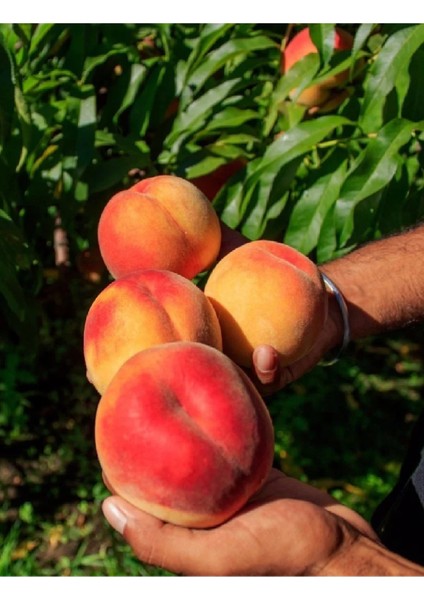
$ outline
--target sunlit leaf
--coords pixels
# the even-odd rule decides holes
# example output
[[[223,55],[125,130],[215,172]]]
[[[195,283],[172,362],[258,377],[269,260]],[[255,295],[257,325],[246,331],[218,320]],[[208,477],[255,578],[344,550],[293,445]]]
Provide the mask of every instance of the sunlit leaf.
[[[338,198],[340,189],[346,175],[347,167],[347,160],[343,152],[331,164],[332,170],[317,178],[304,192],[293,208],[285,235],[284,241],[307,255],[317,246],[323,223],[328,211]]]
[[[350,124],[348,120],[342,117],[334,116],[325,116],[313,121],[302,123],[286,132],[269,145],[263,157],[250,163],[247,177],[237,196],[234,196],[222,212],[222,218],[229,224],[234,224],[234,216],[238,214],[238,222],[236,226],[241,225],[242,232],[251,239],[259,237],[264,233],[268,218],[267,212],[271,210],[273,220],[277,217],[275,213],[277,205],[280,211],[284,208],[285,201],[281,198],[296,174],[297,162],[305,154],[310,151],[332,131],[339,126]]]
[[[253,36],[250,38],[241,38],[230,40],[215,50],[211,51],[204,59],[200,65],[189,76],[185,83],[196,90],[202,87],[206,81],[210,78],[221,68],[230,61],[241,54],[247,55],[258,50],[266,50],[270,48],[275,48],[275,42],[264,36]]]
[[[359,164],[347,178],[342,187],[336,208],[337,229],[341,232],[340,241],[341,245],[345,244],[351,235],[353,228],[353,212],[356,205],[372,195],[378,192],[390,182],[394,175],[401,160],[399,150],[409,141],[412,131],[421,126],[406,120],[398,119],[388,123],[381,131],[376,138],[370,141],[363,158]]]
[[[311,38],[319,53],[323,60],[324,65],[328,63],[334,51],[334,40],[335,30],[334,32],[335,24],[324,23],[326,24],[310,24],[309,27]]]
[[[401,29],[390,36],[375,61],[364,84],[365,91],[360,120],[360,125],[365,131],[370,132],[378,130],[382,123],[384,105],[388,95],[395,86],[398,79],[409,67],[410,61],[413,55],[424,43],[424,24],[420,24]]]

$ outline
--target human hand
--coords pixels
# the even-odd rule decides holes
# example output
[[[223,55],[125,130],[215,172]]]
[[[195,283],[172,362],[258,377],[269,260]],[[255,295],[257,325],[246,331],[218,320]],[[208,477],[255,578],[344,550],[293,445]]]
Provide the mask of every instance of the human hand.
[[[103,502],[103,511],[106,519],[123,536],[139,559],[146,563],[161,567],[173,572],[189,575],[297,575],[318,573],[326,564],[359,539],[378,540],[370,525],[355,512],[337,502],[326,493],[286,476],[280,471],[273,469],[265,485],[237,515],[214,529],[190,529],[166,523],[136,508],[118,496],[111,496]]]
[[[280,364],[277,351],[272,346],[264,344],[255,348],[252,357],[253,366],[252,371],[252,378],[263,395],[273,393],[299,378],[322,361],[329,351],[340,346],[343,338],[343,324],[340,309],[334,296],[331,292],[327,291],[328,297],[328,315],[324,326],[312,349],[301,359],[284,367]]]

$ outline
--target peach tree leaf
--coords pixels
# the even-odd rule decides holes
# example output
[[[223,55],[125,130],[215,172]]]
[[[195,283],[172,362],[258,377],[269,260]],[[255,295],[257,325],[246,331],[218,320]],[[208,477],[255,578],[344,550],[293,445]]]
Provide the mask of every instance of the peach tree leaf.
[[[312,24],[309,26],[311,39],[316,47],[324,65],[328,64],[334,51],[334,45],[335,25],[326,23],[324,24]]]
[[[381,127],[383,119],[383,112],[387,96],[394,89],[399,78],[408,71],[411,59],[414,54],[424,43],[424,23],[400,29],[388,38],[370,70],[369,74],[364,83],[365,93],[359,123],[365,132],[375,132]]]
[[[341,152],[336,154],[324,173],[320,169],[317,179],[307,187],[296,203],[291,213],[287,228],[285,233],[284,242],[296,248],[307,256],[317,246],[321,229],[327,213],[336,201],[347,171],[347,159],[345,153]]]
[[[409,142],[414,131],[423,128],[424,122],[415,123],[405,119],[394,119],[383,127],[375,138],[371,139],[358,164],[352,168],[341,188],[339,197],[335,206],[335,226],[339,236],[340,247],[345,247],[354,232],[355,226],[354,220],[355,212],[360,204],[382,192],[394,176],[402,159],[400,152],[403,146]],[[370,211],[375,211],[375,207],[370,200]]]
[[[233,190],[233,195],[222,211],[222,218],[231,226],[240,226],[243,233],[250,239],[255,239],[263,235],[269,218],[275,219],[284,207],[285,201],[283,197],[289,186],[296,176],[298,166],[304,155],[313,150],[315,146],[325,138],[338,127],[351,124],[348,119],[338,116],[324,116],[313,121],[304,122],[290,129],[271,143],[267,148],[262,157],[255,159],[249,163],[246,176],[243,182],[239,184],[239,190]],[[218,203],[224,200],[219,198]]]

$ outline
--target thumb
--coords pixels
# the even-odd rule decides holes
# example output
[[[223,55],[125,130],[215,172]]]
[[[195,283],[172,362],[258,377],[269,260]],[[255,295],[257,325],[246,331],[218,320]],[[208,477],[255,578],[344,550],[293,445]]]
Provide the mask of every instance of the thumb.
[[[207,530],[190,529],[163,522],[159,519],[133,506],[119,496],[112,496],[103,501],[102,510],[106,519],[115,530],[122,535],[140,561],[152,565],[163,568],[172,572],[190,575],[201,575],[212,568]]]
[[[261,384],[265,385],[272,384],[279,378],[279,360],[277,351],[272,346],[263,344],[255,348],[252,357],[255,373]]]
[[[264,344],[258,346],[254,349],[252,357],[253,367],[253,372],[259,383],[259,389],[264,395],[271,394],[283,388],[294,381],[298,375],[302,374],[302,360],[290,365],[288,365],[283,368],[280,363],[279,355],[275,348],[270,345]],[[297,375],[297,369],[299,372]]]

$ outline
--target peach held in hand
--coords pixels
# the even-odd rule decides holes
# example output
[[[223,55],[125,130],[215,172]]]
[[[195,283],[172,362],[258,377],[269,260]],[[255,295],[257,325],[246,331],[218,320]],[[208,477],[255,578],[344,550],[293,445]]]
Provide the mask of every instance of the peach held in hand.
[[[325,322],[327,314],[327,296],[320,272],[314,263],[292,247],[276,242],[259,240],[247,243],[226,255],[214,268],[205,286],[205,293],[212,302],[221,325],[224,352],[238,364],[247,367],[252,367],[252,353],[255,347],[261,344],[271,344],[278,352],[281,365],[285,366],[303,357],[312,347]]]
[[[111,490],[139,508],[165,521],[184,526],[203,528],[215,526],[226,520],[239,510],[262,485],[270,472],[273,456],[274,439],[271,418],[261,397],[246,374],[220,351],[202,344],[190,342],[176,342],[152,347],[137,354],[127,361],[116,374],[99,403],[95,423],[95,440],[100,463]]]
[[[148,268],[168,270],[178,273],[190,279],[212,266],[219,252],[221,239],[221,231],[218,217],[210,202],[204,194],[190,182],[175,176],[160,175],[142,180],[130,188],[113,196],[106,205],[100,217],[98,229],[99,246],[105,264],[115,279],[135,271]]]
[[[175,273],[158,270],[144,270],[122,278],[111,283],[96,297],[87,314],[84,330],[84,353],[88,377],[99,392],[103,393],[111,379],[118,369],[126,360],[139,351],[156,344],[181,340],[200,342],[222,349],[222,341],[220,327],[215,311],[203,292],[189,280]]]

